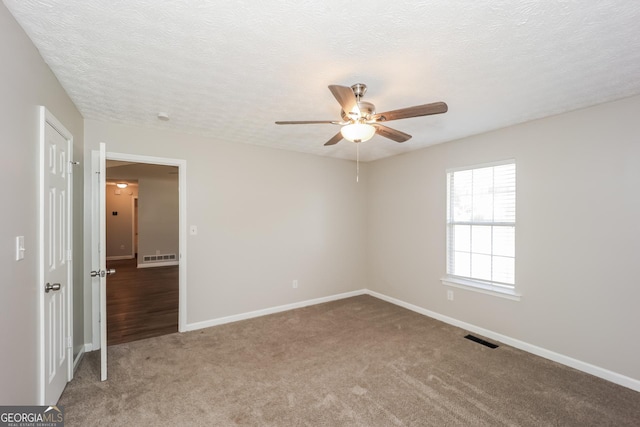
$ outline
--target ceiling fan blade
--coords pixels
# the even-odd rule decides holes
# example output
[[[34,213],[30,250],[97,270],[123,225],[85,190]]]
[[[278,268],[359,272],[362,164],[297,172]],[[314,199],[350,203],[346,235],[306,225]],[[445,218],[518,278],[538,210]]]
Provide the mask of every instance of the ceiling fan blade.
[[[325,143],[324,146],[328,146],[337,144],[339,142],[343,139],[341,132],[338,132],[337,134],[333,136],[330,140]]]
[[[354,113],[359,116],[360,115],[360,111],[357,104],[357,100],[355,95],[352,89],[348,87],[336,85],[327,86],[341,106],[344,112],[348,114],[350,113]]]
[[[323,121],[276,121],[275,124],[282,125],[303,124],[340,124],[340,122],[334,121],[327,120]]]
[[[405,141],[409,140],[412,136],[403,132],[384,126],[380,124],[372,124],[376,129],[376,133],[381,136],[388,138],[399,143],[405,142]]]
[[[371,119],[377,121],[388,121],[409,118],[444,113],[448,111],[448,107],[446,103],[442,102],[433,103],[410,107],[394,110],[373,115]]]

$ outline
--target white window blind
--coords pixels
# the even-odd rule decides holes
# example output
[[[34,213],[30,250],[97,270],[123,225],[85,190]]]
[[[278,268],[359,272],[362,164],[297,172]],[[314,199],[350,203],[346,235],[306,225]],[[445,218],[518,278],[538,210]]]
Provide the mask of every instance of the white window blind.
[[[515,230],[516,200],[516,166],[514,160],[507,163],[463,170],[449,171],[447,174],[448,188],[447,237],[447,272],[449,276],[464,278],[481,285],[513,290],[515,286]]]

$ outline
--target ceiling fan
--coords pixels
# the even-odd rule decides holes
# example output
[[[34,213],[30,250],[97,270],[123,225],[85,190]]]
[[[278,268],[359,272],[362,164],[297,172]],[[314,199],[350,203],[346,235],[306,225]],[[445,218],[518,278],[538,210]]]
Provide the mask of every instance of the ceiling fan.
[[[361,82],[348,87],[337,85],[328,85],[329,89],[342,108],[340,113],[342,120],[338,121],[325,120],[317,121],[275,121],[279,125],[304,124],[332,124],[342,126],[339,132],[324,144],[325,146],[334,145],[344,139],[357,143],[369,140],[376,134],[400,143],[410,140],[411,135],[385,126],[382,122],[443,113],[447,112],[448,108],[447,104],[443,102],[438,102],[399,109],[380,113],[376,113],[374,104],[361,100],[367,90],[367,86]]]

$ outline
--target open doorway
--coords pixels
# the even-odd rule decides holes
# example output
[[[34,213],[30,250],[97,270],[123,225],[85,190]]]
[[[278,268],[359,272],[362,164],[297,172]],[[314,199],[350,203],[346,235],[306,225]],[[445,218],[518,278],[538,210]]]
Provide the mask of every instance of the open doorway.
[[[179,212],[178,167],[174,166],[108,160],[106,172],[106,248],[107,268],[116,270],[117,274],[110,276],[107,283],[107,345],[118,344],[171,333],[178,332],[179,300]]]

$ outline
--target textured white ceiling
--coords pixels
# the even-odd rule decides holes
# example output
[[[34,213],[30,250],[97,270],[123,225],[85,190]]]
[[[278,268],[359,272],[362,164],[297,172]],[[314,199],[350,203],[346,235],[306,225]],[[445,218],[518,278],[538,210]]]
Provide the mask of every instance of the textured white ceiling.
[[[369,89],[364,100],[375,103],[378,112],[438,101],[448,102],[448,114],[389,122],[391,126],[414,136],[402,145],[378,136],[360,146],[360,160],[373,160],[453,139],[640,93],[640,2],[627,0],[576,1],[504,0],[451,1],[325,0],[198,1],[188,0],[2,0],[31,38],[85,118],[201,134],[232,143],[249,143],[347,159],[355,159],[355,144],[344,141],[330,148],[322,145],[339,130],[333,125],[276,126],[275,120],[338,120],[340,108],[326,85],[366,83]],[[157,112],[168,112],[170,122],[158,121]]]

